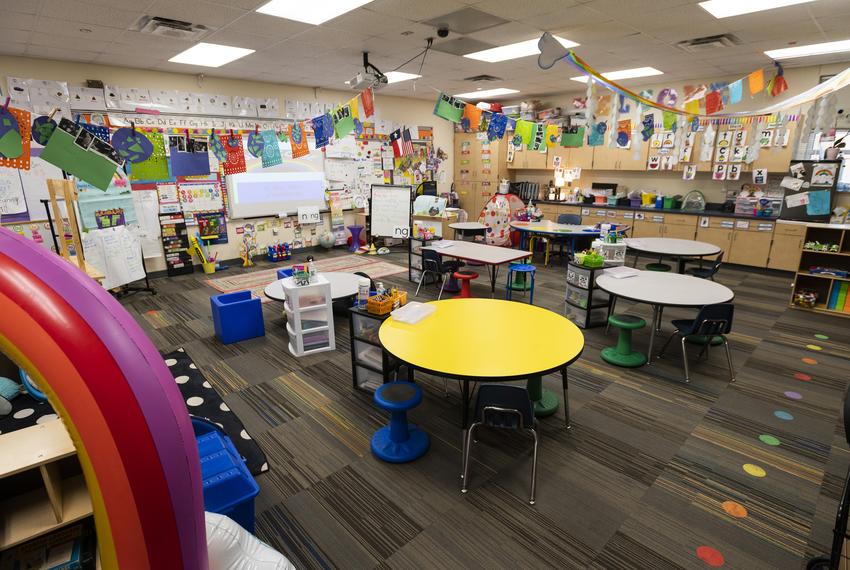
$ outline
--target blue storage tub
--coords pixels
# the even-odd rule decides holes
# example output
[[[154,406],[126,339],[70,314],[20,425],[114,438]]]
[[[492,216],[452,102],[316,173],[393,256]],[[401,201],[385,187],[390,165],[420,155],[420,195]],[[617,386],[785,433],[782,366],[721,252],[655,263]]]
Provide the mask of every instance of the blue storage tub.
[[[292,267],[287,269],[281,269],[277,270],[277,278],[278,280],[283,279],[287,277],[292,277],[293,273]]]
[[[254,534],[254,500],[259,492],[259,488],[230,439],[218,429],[207,431],[201,435],[196,435],[204,430],[193,417],[200,460],[205,510],[230,517],[248,531]]]

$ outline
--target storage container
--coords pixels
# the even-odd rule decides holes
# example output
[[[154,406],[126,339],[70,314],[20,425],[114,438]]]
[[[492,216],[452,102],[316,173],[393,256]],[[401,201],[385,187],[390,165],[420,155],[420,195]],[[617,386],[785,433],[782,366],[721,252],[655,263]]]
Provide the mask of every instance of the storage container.
[[[202,486],[205,510],[230,517],[249,532],[254,534],[254,500],[259,492],[259,487],[253,478],[229,437],[218,431],[211,431],[196,438],[201,464]]]
[[[588,300],[591,298],[589,290],[569,285],[567,288],[567,302],[582,309],[607,307],[609,299],[608,294],[600,290],[595,290],[593,296],[593,307],[588,307]]]
[[[674,204],[674,198],[672,197],[664,197],[663,200],[663,208],[666,209],[672,209]]]

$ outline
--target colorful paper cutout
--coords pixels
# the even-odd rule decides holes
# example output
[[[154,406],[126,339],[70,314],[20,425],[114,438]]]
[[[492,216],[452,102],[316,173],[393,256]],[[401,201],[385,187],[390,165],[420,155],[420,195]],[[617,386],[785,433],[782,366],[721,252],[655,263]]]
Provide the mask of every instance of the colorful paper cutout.
[[[260,132],[264,139],[264,143],[262,159],[262,167],[265,168],[278,165],[282,163],[282,159],[280,151],[278,139],[275,132],[270,130],[265,130]]]
[[[304,132],[303,123],[299,121],[295,123],[288,125],[288,131],[291,148],[292,158],[298,158],[309,154],[309,149],[306,135]]]
[[[585,127],[581,126],[570,126],[563,129],[560,142],[561,146],[576,148],[583,146],[584,143]]]
[[[225,175],[229,175],[246,172],[246,161],[244,153],[241,135],[226,135],[221,137],[222,144],[227,154],[226,160],[222,162],[222,167]]]
[[[18,128],[17,132],[20,139],[20,143],[13,143],[16,150],[20,145],[20,152],[15,156],[0,157],[0,167],[4,167],[13,168],[21,170],[30,170],[31,132],[30,113],[25,110],[9,107],[8,110],[9,115],[17,122]]]
[[[144,160],[131,165],[130,178],[134,181],[159,181],[169,179],[168,162],[165,151],[165,144],[163,135],[159,133],[136,131],[136,134],[145,138],[149,143],[152,151],[148,157]],[[146,148],[148,146],[141,143],[134,137],[132,138],[137,142],[130,147],[134,149],[140,146]]]
[[[456,123],[460,123],[464,108],[465,103],[453,97],[441,92],[436,102],[433,113],[438,116]]]

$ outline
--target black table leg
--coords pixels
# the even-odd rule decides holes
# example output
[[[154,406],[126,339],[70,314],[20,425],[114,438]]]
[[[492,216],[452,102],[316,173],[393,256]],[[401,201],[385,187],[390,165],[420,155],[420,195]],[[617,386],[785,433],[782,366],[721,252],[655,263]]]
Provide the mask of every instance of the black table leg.
[[[461,478],[463,478],[463,474],[465,470],[466,449],[469,420],[469,380],[464,378],[462,385],[462,465]]]
[[[568,378],[567,367],[563,367],[561,372],[562,374],[562,386],[564,401],[564,405],[565,423],[566,429],[571,429],[570,414],[569,404],[568,389]]]
[[[495,263],[490,265],[491,287],[491,297],[494,297],[495,293],[496,283],[496,267]]]

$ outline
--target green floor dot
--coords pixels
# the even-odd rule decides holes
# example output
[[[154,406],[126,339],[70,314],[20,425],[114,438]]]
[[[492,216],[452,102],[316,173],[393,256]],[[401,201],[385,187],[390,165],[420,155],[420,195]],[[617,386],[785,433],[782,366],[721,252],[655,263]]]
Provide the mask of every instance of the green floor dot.
[[[829,336],[826,335],[821,333],[816,333],[818,334],[814,334],[814,336],[816,339],[823,340],[829,340]]]
[[[768,445],[775,446],[779,446],[781,440],[771,435],[764,434],[759,436],[760,441]]]

